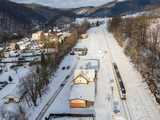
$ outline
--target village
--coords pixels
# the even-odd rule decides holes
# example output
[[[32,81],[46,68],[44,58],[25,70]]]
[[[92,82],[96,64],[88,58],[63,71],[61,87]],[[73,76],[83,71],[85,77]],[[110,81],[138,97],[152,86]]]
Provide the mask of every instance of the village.
[[[77,39],[74,32],[74,28],[68,28],[69,25],[66,25],[66,28],[64,29],[56,27],[51,30],[47,32],[39,31],[32,33],[31,37],[26,37],[19,40],[16,39],[10,40],[10,42],[3,44],[0,50],[0,80],[0,106],[9,106],[13,104],[18,106],[27,102],[27,107],[34,105],[36,106],[36,102],[32,101],[32,96],[26,95],[29,94],[26,90],[32,89],[28,88],[24,85],[28,83],[25,81],[32,78],[29,77],[36,73],[38,75],[40,70],[44,68],[40,68],[47,64],[44,62],[49,62],[48,66],[53,67],[48,70],[49,68],[45,68],[52,76],[56,68],[65,54],[68,52],[70,56],[79,56],[79,58],[87,55],[88,51],[87,47],[83,46],[71,48],[76,43]],[[70,93],[70,98],[68,99],[70,108],[88,108],[94,111],[93,107],[94,105],[96,93],[96,84],[97,74],[99,67],[99,61],[96,59],[92,59],[88,58],[80,60],[82,64],[76,65],[74,72],[73,70],[74,78],[72,81],[72,85]],[[80,39],[85,39],[89,36],[83,31],[87,31],[86,25],[82,25],[82,29],[80,34]],[[59,69],[63,71],[70,70],[72,65],[66,65]],[[67,40],[71,40],[72,38],[74,43],[69,43],[73,45],[66,48],[60,47],[62,46],[66,47]],[[63,87],[66,85],[62,83],[60,86]],[[92,116],[95,114],[91,111]],[[46,75],[50,76],[47,73],[43,75]],[[79,24],[79,30],[81,27]],[[48,79],[46,78],[43,76],[44,79]],[[84,91],[88,91],[87,93]],[[86,24],[88,23],[83,23]],[[43,89],[45,88],[40,88]]]
[[[30,37],[26,37],[19,40],[13,40],[1,48],[1,57],[0,64],[1,68],[0,75],[0,108],[0,118],[6,117],[10,120],[12,118],[20,118],[20,120],[96,120],[100,120],[131,120],[145,118],[141,120],[155,120],[159,117],[159,113],[154,101],[151,97],[151,94],[140,76],[130,62],[128,58],[124,55],[123,51],[119,46],[111,33],[109,33],[106,29],[108,18],[104,18],[100,19],[79,19],[70,25],[64,25],[66,29],[56,27],[46,32],[41,30],[33,33]],[[151,109],[155,111],[153,115]],[[137,79],[136,83],[132,82]],[[124,66],[127,69],[123,70]]]

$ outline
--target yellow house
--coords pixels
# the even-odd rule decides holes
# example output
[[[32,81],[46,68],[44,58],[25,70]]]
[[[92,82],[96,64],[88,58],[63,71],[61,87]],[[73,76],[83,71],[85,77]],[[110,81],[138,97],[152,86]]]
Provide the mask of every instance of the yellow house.
[[[96,77],[96,73],[94,69],[77,69],[76,71],[75,69],[74,75],[74,79],[75,77],[74,82],[75,84],[79,84],[77,83],[81,84],[83,83],[84,84],[88,84],[90,82],[95,82]]]
[[[84,75],[83,74],[79,74],[73,81],[74,84],[88,84],[89,82],[88,78]]]

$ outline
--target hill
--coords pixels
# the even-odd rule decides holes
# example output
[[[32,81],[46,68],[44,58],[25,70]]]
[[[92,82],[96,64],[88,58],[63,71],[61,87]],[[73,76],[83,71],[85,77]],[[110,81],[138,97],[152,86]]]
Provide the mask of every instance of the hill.
[[[131,14],[138,12],[140,12],[146,10],[151,10],[160,6],[160,0],[124,0],[126,1],[121,1],[117,2],[119,1],[110,2],[106,4],[96,7],[89,8],[89,7],[78,9],[79,11],[77,12],[76,10],[75,13],[81,13],[79,12],[81,11],[85,11],[84,15],[83,12],[82,12],[81,16],[86,16],[86,12],[87,13],[87,17],[104,17],[117,16]],[[78,15],[80,14],[76,14]]]

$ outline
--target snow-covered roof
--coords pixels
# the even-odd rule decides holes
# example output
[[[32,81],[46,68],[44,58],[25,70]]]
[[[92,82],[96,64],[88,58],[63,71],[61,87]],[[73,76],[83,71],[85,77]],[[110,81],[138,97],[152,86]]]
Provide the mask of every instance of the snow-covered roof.
[[[0,47],[0,51],[1,51],[5,48],[2,47]]]
[[[95,100],[95,84],[94,83],[90,83],[88,84],[81,84],[73,85],[71,89],[71,92],[69,100],[79,99],[84,100],[90,101],[94,102]]]
[[[78,63],[81,63],[77,65],[77,69],[93,69],[98,70],[99,68],[99,64],[98,60],[92,59],[87,59],[85,60],[79,60],[82,61]]]
[[[120,115],[117,114],[113,116],[113,120],[127,120],[125,118]]]
[[[4,104],[4,111],[9,112],[16,114],[20,113],[19,105],[15,103],[11,103],[7,104]]]
[[[78,75],[82,75],[87,78],[88,81],[94,81],[95,77],[95,73],[96,74],[94,69],[76,69],[74,73],[74,77],[75,79]]]

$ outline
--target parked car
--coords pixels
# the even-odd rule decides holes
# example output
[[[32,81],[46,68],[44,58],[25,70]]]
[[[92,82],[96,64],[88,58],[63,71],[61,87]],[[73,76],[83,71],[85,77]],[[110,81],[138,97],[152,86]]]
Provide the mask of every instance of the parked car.
[[[65,70],[67,68],[64,66],[63,65],[62,70]]]
[[[65,79],[69,79],[70,75],[67,75],[65,78]]]
[[[20,61],[24,61],[26,59],[23,57],[19,57],[18,60]]]
[[[71,50],[70,55],[74,55],[76,54],[72,51]]]
[[[64,84],[63,82],[60,86],[62,87],[66,85]]]
[[[70,68],[69,64],[66,68],[67,68],[68,71]]]
[[[0,69],[0,73],[4,72],[3,71],[3,69]]]
[[[4,88],[8,83],[7,81],[0,81],[0,90]]]
[[[118,102],[116,101],[114,101],[113,104],[113,112],[117,114],[118,113],[120,113],[120,107]]]
[[[8,84],[8,82],[6,81],[0,81],[0,84]]]

